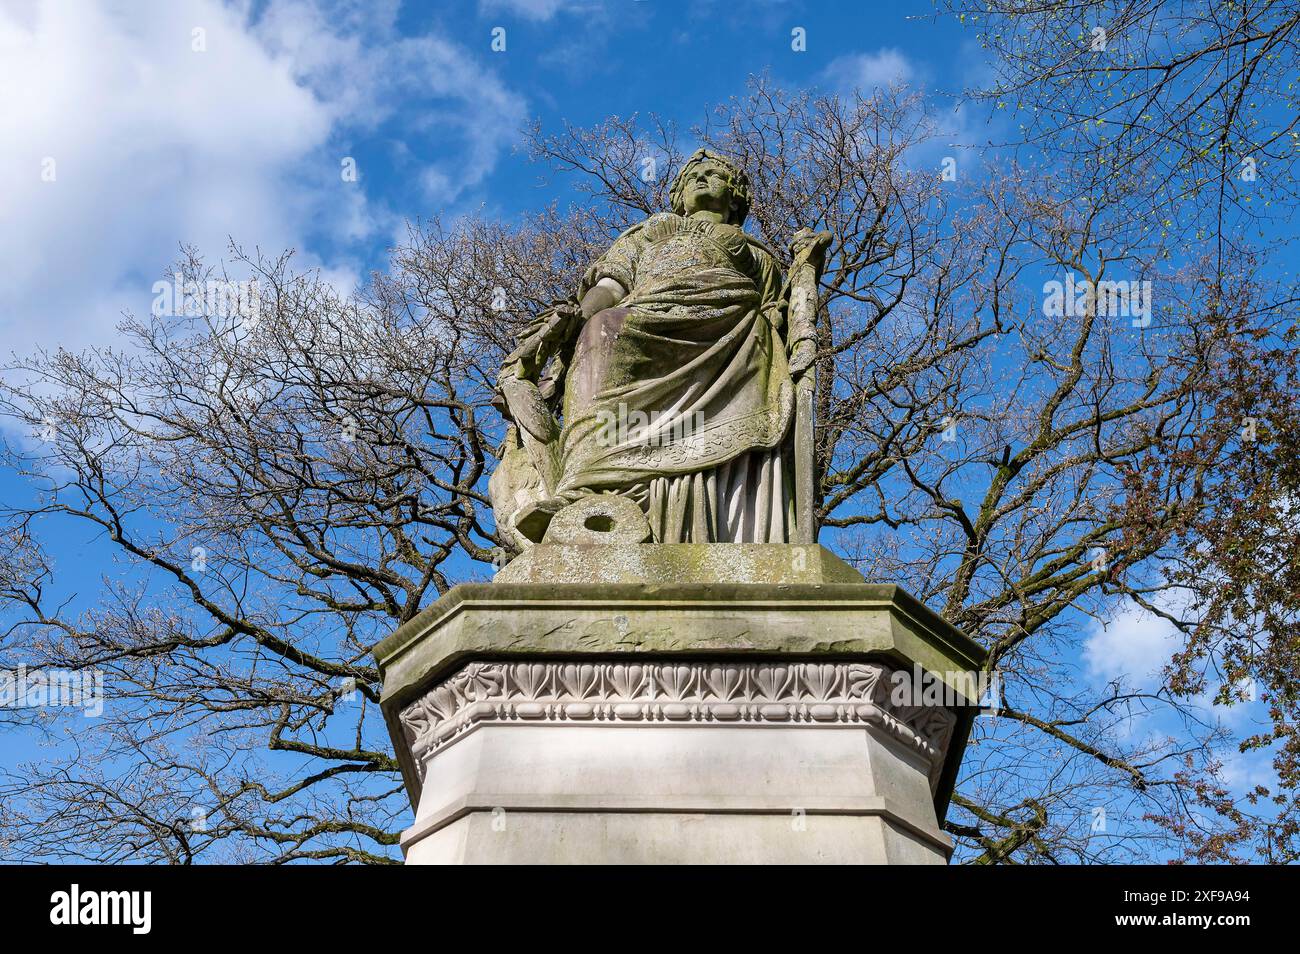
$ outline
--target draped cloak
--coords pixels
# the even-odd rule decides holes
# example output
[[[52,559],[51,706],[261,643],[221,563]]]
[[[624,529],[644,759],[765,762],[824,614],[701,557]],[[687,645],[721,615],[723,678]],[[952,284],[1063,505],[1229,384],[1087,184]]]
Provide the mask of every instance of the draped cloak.
[[[647,515],[655,542],[788,542],[796,537],[789,440],[795,395],[781,333],[783,280],[777,261],[762,243],[735,227],[661,212],[623,233],[583,277],[582,294],[608,276],[630,292],[622,302],[589,318],[578,338],[565,381],[558,496],[574,500],[591,493],[616,493],[634,499]]]

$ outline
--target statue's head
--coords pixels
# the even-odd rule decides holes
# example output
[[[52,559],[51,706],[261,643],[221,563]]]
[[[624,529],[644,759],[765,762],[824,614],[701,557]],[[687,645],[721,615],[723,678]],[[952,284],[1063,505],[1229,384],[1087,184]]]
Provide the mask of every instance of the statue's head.
[[[747,217],[752,195],[748,177],[742,169],[726,157],[705,149],[698,149],[682,168],[673,184],[670,197],[672,211],[685,217],[703,208],[724,213],[725,221],[740,227]]]

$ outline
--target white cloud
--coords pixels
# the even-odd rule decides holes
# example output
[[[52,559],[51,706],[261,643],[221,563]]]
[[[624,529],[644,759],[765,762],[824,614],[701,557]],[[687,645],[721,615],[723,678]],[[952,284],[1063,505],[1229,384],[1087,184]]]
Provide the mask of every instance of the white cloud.
[[[1090,676],[1106,680],[1122,678],[1131,686],[1150,688],[1160,685],[1160,673],[1179,646],[1179,632],[1166,620],[1129,603],[1105,621],[1095,622],[1083,646],[1083,658]]]
[[[360,24],[344,23],[345,31],[339,34],[339,11],[308,0],[280,0],[260,19],[256,30],[273,54],[289,58],[296,78],[327,98],[339,116],[359,132],[373,130],[394,117],[399,110],[418,105],[419,111],[408,119],[407,130],[436,134],[439,144],[459,147],[455,161],[427,167],[420,175],[430,199],[448,203],[483,180],[492,170],[500,153],[517,139],[526,116],[523,99],[509,89],[487,68],[480,65],[465,49],[436,34],[403,38],[392,33],[395,4],[366,26],[383,40],[366,44],[357,39]],[[345,22],[369,12],[368,6],[358,11],[348,3],[343,16]]]
[[[319,265],[344,285],[359,271],[346,250],[314,247],[313,236],[343,243],[386,238],[398,217],[367,194],[364,163],[359,182],[344,182],[339,163],[378,126],[407,108],[420,111],[438,154],[419,157],[423,173],[439,186],[426,198],[450,202],[482,181],[524,119],[524,101],[448,40],[436,35],[395,37],[396,0],[379,7],[347,0],[274,0],[266,7],[206,0],[173,0],[144,9],[134,3],[34,1],[0,7],[0,87],[6,99],[0,118],[0,329],[6,352],[58,345],[74,348],[108,342],[122,310],[146,311],[153,283],[177,255],[179,243],[194,244],[212,260],[225,254],[228,237],[270,253],[294,246],[300,265]]]
[[[600,5],[592,0],[480,0],[479,8],[482,13],[487,14],[507,13],[537,22],[548,21],[561,11],[568,12],[591,11]]]
[[[848,55],[836,58],[825,69],[825,75],[833,85],[842,90],[858,89],[867,96],[875,89],[887,89],[894,85],[911,83],[916,75],[916,71],[910,61],[900,50],[893,48],[883,48],[873,52]]]
[[[1259,750],[1243,753],[1234,747],[1225,747],[1218,752],[1221,764],[1220,774],[1226,786],[1232,791],[1242,793],[1252,790],[1257,786],[1275,787],[1278,782],[1277,774],[1272,765],[1273,752],[1266,750]]]
[[[1164,683],[1162,669],[1171,662],[1173,654],[1182,648],[1185,638],[1168,620],[1139,607],[1130,601],[1120,605],[1114,614],[1104,620],[1094,621],[1082,648],[1082,657],[1089,675],[1100,680],[1124,679],[1129,686],[1149,690],[1159,689]],[[1204,691],[1190,700],[1209,717],[1238,728],[1244,728],[1260,715],[1261,707],[1256,700],[1257,687],[1250,679],[1238,686],[1244,700],[1231,706],[1214,705],[1214,699],[1220,687],[1212,678]],[[1192,595],[1184,589],[1171,589],[1160,592],[1154,599],[1154,605],[1173,617],[1190,622],[1195,619]]]

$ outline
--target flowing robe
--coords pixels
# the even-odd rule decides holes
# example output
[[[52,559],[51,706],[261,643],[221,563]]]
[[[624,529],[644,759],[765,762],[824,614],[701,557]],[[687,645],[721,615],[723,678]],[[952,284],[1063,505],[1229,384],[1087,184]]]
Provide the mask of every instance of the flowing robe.
[[[794,539],[794,510],[789,442],[795,397],[781,333],[783,280],[777,261],[759,241],[733,226],[661,213],[626,231],[583,277],[582,294],[608,276],[629,290],[624,301],[589,318],[578,337],[565,382],[558,496],[575,500],[592,493],[617,493],[635,500],[647,515],[655,542],[787,542]]]

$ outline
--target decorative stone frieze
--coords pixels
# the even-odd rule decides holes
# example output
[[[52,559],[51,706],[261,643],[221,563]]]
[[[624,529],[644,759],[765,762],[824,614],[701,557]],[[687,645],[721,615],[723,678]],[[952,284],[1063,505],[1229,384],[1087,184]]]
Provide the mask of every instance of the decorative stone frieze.
[[[937,785],[957,717],[944,706],[898,705],[892,698],[892,667],[873,662],[729,662],[683,661],[603,662],[584,661],[474,662],[463,667],[403,708],[398,716],[422,781],[426,757],[478,726],[490,723],[573,723],[616,726],[652,723],[686,727],[705,724],[772,726],[810,725],[873,725],[927,760],[932,791]]]

